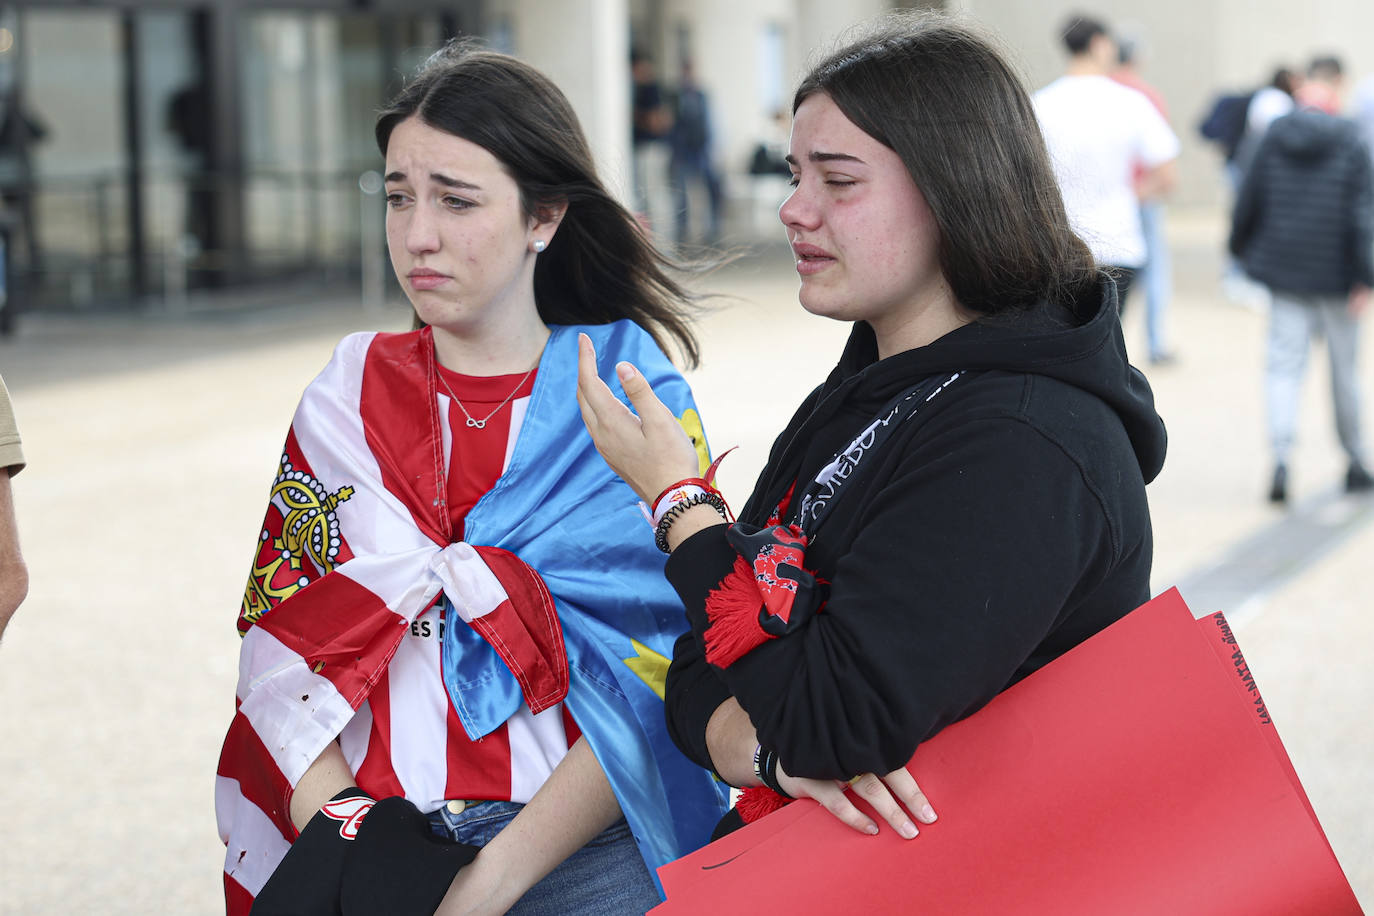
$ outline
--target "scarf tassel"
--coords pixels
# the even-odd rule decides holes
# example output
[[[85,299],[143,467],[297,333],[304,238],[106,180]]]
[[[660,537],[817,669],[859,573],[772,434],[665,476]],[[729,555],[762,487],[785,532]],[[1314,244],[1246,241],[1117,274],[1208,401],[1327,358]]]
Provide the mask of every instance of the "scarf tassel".
[[[735,807],[745,824],[750,824],[784,807],[796,799],[787,798],[764,786],[753,786],[742,790]]]
[[[705,610],[711,625],[704,631],[704,648],[707,661],[720,668],[727,668],[740,658],[774,637],[763,630],[759,623],[759,615],[763,603],[752,566],[742,557],[737,557],[730,573],[707,596]]]

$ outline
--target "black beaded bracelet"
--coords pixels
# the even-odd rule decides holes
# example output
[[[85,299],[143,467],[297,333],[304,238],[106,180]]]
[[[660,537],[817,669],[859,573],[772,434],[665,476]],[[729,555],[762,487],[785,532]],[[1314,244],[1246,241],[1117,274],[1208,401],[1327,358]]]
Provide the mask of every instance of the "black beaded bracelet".
[[[698,505],[710,505],[719,513],[723,521],[729,522],[728,509],[724,500],[719,493],[706,491],[692,495],[668,509],[655,527],[655,546],[665,554],[672,553],[667,541],[668,532],[674,522],[689,509]]]
[[[779,761],[777,752],[764,747],[760,744],[755,750],[754,765],[755,775],[761,782],[765,786],[782,797],[790,799],[794,798],[780,786],[777,775],[777,769]]]

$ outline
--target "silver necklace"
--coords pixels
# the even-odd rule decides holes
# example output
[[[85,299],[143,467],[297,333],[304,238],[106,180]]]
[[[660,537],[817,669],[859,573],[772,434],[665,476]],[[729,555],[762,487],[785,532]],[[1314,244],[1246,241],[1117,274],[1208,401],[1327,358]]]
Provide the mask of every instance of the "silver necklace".
[[[466,417],[466,426],[478,429],[484,429],[487,422],[509,403],[538,365],[532,366],[519,381],[515,387],[498,406],[486,416],[480,419],[476,419],[471,415],[446,381],[439,369],[436,360],[435,374],[450,396]]]

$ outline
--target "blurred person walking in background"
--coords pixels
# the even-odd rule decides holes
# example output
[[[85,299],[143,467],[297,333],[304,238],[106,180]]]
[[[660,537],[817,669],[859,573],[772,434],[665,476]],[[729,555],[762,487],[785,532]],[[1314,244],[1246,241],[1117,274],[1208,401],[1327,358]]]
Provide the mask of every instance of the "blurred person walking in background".
[[[1300,76],[1287,67],[1279,66],[1268,83],[1252,91],[1222,93],[1216,96],[1208,113],[1199,124],[1198,131],[1203,138],[1216,144],[1224,154],[1224,172],[1232,193],[1238,188],[1245,166],[1253,156],[1254,149],[1271,123],[1278,118],[1292,111],[1294,105],[1293,96],[1301,81]]]
[[[2,377],[0,379],[0,638],[4,632],[11,618],[26,596],[28,588],[28,573],[20,548],[11,484],[11,478],[25,467],[21,439],[9,394]]]
[[[1268,83],[1246,97],[1238,133],[1234,140],[1226,137],[1225,146],[1227,157],[1225,172],[1228,183],[1232,207],[1242,179],[1270,125],[1279,118],[1291,112],[1295,105],[1294,96],[1302,80],[1301,75],[1285,66],[1277,68]],[[1261,311],[1269,307],[1269,290],[1247,276],[1235,256],[1228,251],[1222,278],[1222,291],[1227,300]]]
[[[662,349],[670,339],[694,362],[697,344],[685,320],[690,300],[635,222],[597,178],[590,149],[568,100],[544,75],[513,58],[456,42],[434,55],[378,117],[375,136],[386,161],[387,238],[394,271],[416,314],[416,331],[349,335],[300,401],[281,459],[237,625],[243,635],[237,708],[218,768],[216,807],[226,851],[225,886],[230,912],[288,913],[390,912],[641,913],[661,900],[654,869],[704,843],[725,808],[726,789],[674,749],[666,731],[661,687],[674,640],[687,626],[632,494],[596,454],[573,401],[579,331],[596,339],[608,362],[633,359],[660,388],[704,469],[708,455],[689,389]]]
[[[1148,357],[1151,364],[1160,365],[1173,362],[1176,356],[1168,343],[1168,311],[1173,294],[1172,263],[1165,228],[1165,205],[1161,191],[1152,194],[1143,184],[1144,168],[1138,165],[1135,174],[1140,203],[1140,220],[1146,246],[1146,260],[1141,272],[1140,280],[1146,299],[1145,311]],[[1140,69],[1143,52],[1142,43],[1137,37],[1118,36],[1118,67],[1111,73],[1112,79],[1145,95],[1167,123],[1167,107],[1161,94],[1141,76]]]
[[[705,193],[707,207],[704,237],[705,244],[714,244],[720,237],[723,200],[721,182],[715,167],[713,118],[709,98],[697,83],[692,61],[688,58],[682,62],[679,86],[676,91],[672,124],[670,131],[671,173],[676,198],[675,221],[675,242],[679,247],[691,243],[692,214],[691,201],[696,188]]]
[[[1238,189],[1240,182],[1268,128],[1279,118],[1291,113],[1296,105],[1295,96],[1302,84],[1302,76],[1287,67],[1278,67],[1274,73],[1269,83],[1255,91],[1246,107],[1244,132],[1236,151],[1233,166],[1234,187]]]
[[[672,194],[670,186],[670,152],[669,139],[673,124],[672,113],[658,79],[653,61],[643,52],[634,49],[631,54],[632,98],[632,168],[634,187],[634,207],[643,227],[661,245],[667,242],[672,210]]]
[[[1127,363],[1114,286],[1070,227],[1029,98],[1014,71],[981,34],[939,14],[892,14],[816,65],[794,93],[790,154],[794,190],[778,211],[796,258],[802,308],[843,323],[849,342],[828,379],[805,399],[778,438],[737,524],[726,524],[709,494],[662,514],[656,535],[693,630],[678,641],[667,681],[667,708],[675,739],[686,754],[745,792],[723,831],[797,797],[812,797],[854,830],[877,834],[879,826],[845,797],[848,780],[897,834],[908,839],[935,816],[906,767],[917,745],[1149,599],[1152,532],[1145,487],[1163,465],[1166,434],[1145,378]],[[629,412],[598,377],[594,343],[583,339],[578,391],[586,421],[606,461],[645,499],[696,471],[691,447],[643,374],[627,363],[617,369],[638,416]],[[791,371],[788,353],[763,350],[759,378]]]
[[[1034,93],[1034,105],[1073,228],[1089,246],[1097,262],[1117,280],[1119,308],[1123,311],[1136,274],[1147,260],[1147,247],[1140,215],[1140,200],[1157,198],[1169,192],[1175,181],[1174,163],[1179,151],[1179,141],[1148,97],[1109,78],[1108,74],[1118,66],[1118,51],[1104,24],[1092,19],[1076,15],[1067,22],[1061,36],[1070,58],[1065,75]]]
[[[1356,123],[1337,116],[1342,86],[1342,66],[1334,56],[1314,59],[1298,95],[1298,109],[1272,122],[1242,180],[1233,214],[1229,246],[1249,275],[1269,288],[1271,299],[1265,384],[1270,444],[1274,465],[1268,498],[1277,504],[1288,501],[1288,467],[1295,440],[1300,391],[1312,338],[1324,335],[1328,348],[1336,431],[1349,461],[1344,487],[1350,492],[1368,491],[1374,483],[1364,464],[1357,368],[1358,318],[1368,306],[1374,271],[1374,166]]]

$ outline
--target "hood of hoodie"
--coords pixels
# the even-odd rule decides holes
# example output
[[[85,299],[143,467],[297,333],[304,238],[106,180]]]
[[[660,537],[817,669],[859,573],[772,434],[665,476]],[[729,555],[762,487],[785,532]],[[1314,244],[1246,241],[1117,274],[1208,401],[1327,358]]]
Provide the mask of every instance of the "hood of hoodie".
[[[1299,109],[1275,121],[1271,126],[1267,135],[1280,153],[1290,159],[1309,162],[1319,160],[1342,146],[1346,134],[1355,129],[1353,123],[1315,108],[1308,107]]]
[[[1115,285],[1104,277],[1092,298],[1075,303],[1074,311],[1049,306],[965,325],[927,345],[878,361],[875,334],[866,322],[856,322],[839,364],[823,386],[823,400],[874,401],[875,408],[914,382],[931,374],[967,370],[995,370],[1042,375],[1087,391],[1109,405],[1122,420],[1146,483],[1154,479],[1162,468],[1167,442],[1165,426],[1155,409],[1152,391],[1143,374],[1129,364],[1118,315]]]

